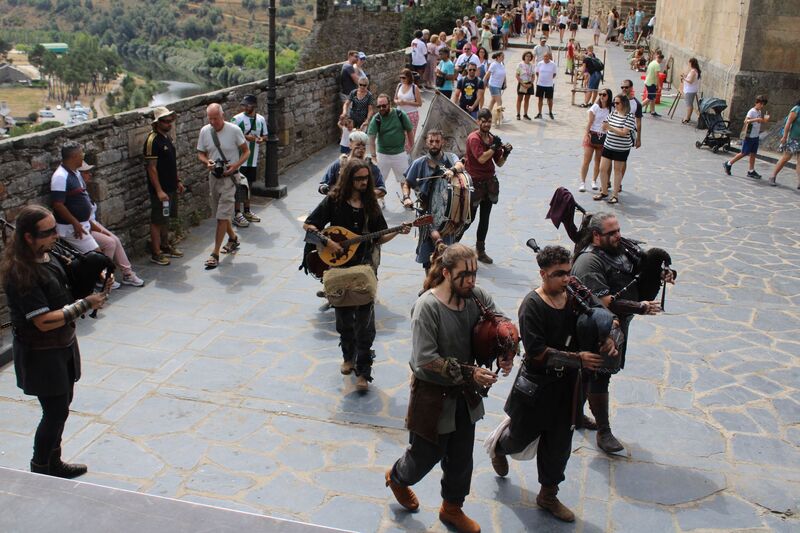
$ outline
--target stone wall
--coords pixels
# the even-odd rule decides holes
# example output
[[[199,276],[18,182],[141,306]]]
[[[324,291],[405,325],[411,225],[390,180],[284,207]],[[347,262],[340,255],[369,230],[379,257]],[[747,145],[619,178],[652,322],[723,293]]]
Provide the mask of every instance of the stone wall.
[[[143,141],[150,128],[150,109],[142,109],[90,121],[82,124],[0,141],[0,215],[12,222],[21,208],[30,203],[48,204],[50,177],[59,164],[59,147],[68,139],[84,145],[87,161],[96,165],[91,192],[98,206],[98,219],[118,235],[131,255],[144,254],[149,233],[149,207],[142,156]],[[340,63],[277,77],[279,156],[279,171],[306,158],[318,150],[338,140],[340,134],[336,124],[341,108],[338,85]],[[238,112],[238,104],[244,94],[252,93],[258,97],[260,113],[266,113],[266,80],[179,100],[168,107],[178,113],[175,134],[179,173],[189,189],[180,200],[180,220],[175,222],[180,230],[209,215],[207,175],[196,156],[196,143],[199,130],[205,123],[205,107],[214,101],[222,104],[228,119]],[[374,93],[392,90],[396,82],[397,73],[406,62],[403,50],[368,57]],[[0,293],[0,321],[8,319],[3,297]],[[264,166],[262,148],[260,164]]]
[[[327,5],[332,0],[320,0],[317,5],[317,13],[312,31],[304,44],[300,60],[301,68],[307,69],[336,62],[342,62],[346,59],[348,50],[353,49],[364,52],[368,55],[386,52],[397,48],[401,18],[401,14],[385,11],[371,12],[360,9],[338,9],[334,11],[332,7]],[[366,70],[371,76],[375,67],[368,60],[365,66]],[[350,36],[357,31],[357,39],[344,38]],[[408,40],[410,44],[411,35]]]
[[[689,57],[697,57],[702,71],[701,92],[706,96],[713,96],[725,99],[729,103],[728,116],[738,132],[745,114],[752,105],[757,94],[763,93],[769,96],[768,111],[775,120],[786,115],[791,106],[800,98],[800,68],[800,33],[794,30],[800,25],[800,12],[797,8],[797,3],[778,0],[659,0],[654,43],[661,48],[667,58],[673,56],[677,73],[684,71]],[[688,11],[695,15],[687,18]]]

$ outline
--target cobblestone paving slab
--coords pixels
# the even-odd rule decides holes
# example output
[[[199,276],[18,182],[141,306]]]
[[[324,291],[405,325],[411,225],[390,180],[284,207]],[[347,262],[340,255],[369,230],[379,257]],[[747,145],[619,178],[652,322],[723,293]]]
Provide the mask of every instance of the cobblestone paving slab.
[[[513,90],[505,93],[506,119],[495,131],[517,148],[501,173],[501,201],[494,209],[487,247],[496,264],[481,267],[479,281],[510,316],[538,277],[526,239],[572,246],[566,235],[544,218],[552,192],[559,184],[569,186],[585,209],[613,209],[620,218],[624,234],[669,250],[681,275],[669,293],[665,315],[634,319],[627,368],[612,381],[612,422],[627,451],[609,458],[597,450],[592,433],[575,432],[572,457],[559,495],[580,517],[575,525],[558,524],[535,506],[537,483],[534,463],[512,462],[508,479],[497,479],[480,443],[500,420],[511,379],[503,379],[491,390],[485,419],[478,424],[472,492],[464,508],[488,531],[680,531],[701,530],[797,531],[800,487],[800,341],[800,234],[797,229],[800,195],[786,186],[771,187],[745,177],[741,162],[729,178],[722,171],[723,156],[693,147],[697,132],[673,119],[644,117],[643,148],[632,153],[619,205],[607,206],[577,192],[581,132],[586,120],[584,110],[569,106],[569,84],[557,81],[555,120],[515,121]],[[415,487],[422,507],[415,515],[400,510],[383,484],[383,474],[408,443],[403,423],[408,398],[409,312],[422,282],[422,269],[413,262],[414,236],[400,236],[384,247],[378,299],[375,380],[368,394],[356,393],[352,376],[341,376],[333,314],[313,295],[320,285],[297,271],[302,247],[301,221],[318,202],[317,177],[337,155],[333,146],[290,171],[288,198],[257,205],[263,223],[239,230],[243,248],[210,273],[201,266],[210,249],[212,226],[207,220],[182,243],[187,255],[165,268],[144,263],[136,266],[147,286],[116,290],[99,320],[80,322],[84,370],[65,435],[65,454],[89,463],[88,481],[160,495],[360,531],[447,531],[436,517],[440,501],[438,468]],[[0,465],[26,469],[39,406],[14,388],[13,368],[0,372]],[[610,49],[605,85],[612,88],[631,75],[621,51]],[[390,177],[386,218],[391,226],[409,219],[396,200],[397,183]],[[513,69],[521,54],[511,50],[507,62]],[[759,171],[766,176],[770,167],[758,162]],[[474,229],[464,239],[474,243]]]

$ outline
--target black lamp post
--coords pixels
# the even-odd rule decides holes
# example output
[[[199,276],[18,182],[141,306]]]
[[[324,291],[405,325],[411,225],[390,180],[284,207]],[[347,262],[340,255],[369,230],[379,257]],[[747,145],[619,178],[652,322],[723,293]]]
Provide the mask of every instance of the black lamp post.
[[[269,63],[268,70],[267,101],[267,117],[268,137],[266,143],[266,158],[264,187],[254,182],[252,191],[255,195],[273,198],[281,198],[287,195],[287,189],[285,185],[280,185],[278,178],[278,147],[277,124],[276,75],[276,0],[270,0],[268,9],[269,27],[268,59]]]

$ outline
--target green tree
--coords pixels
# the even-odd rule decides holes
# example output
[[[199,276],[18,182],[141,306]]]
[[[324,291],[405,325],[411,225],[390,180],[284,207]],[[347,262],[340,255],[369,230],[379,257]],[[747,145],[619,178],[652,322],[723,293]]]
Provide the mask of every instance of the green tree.
[[[398,46],[407,47],[413,38],[414,31],[425,28],[429,29],[433,35],[443,31],[448,32],[452,31],[455,18],[473,14],[473,4],[468,0],[437,0],[426,2],[424,6],[405,10],[403,14],[400,31],[398,37]]]
[[[0,59],[3,61],[7,61],[7,55],[9,51],[14,47],[10,42],[5,41],[4,39],[0,38]]]

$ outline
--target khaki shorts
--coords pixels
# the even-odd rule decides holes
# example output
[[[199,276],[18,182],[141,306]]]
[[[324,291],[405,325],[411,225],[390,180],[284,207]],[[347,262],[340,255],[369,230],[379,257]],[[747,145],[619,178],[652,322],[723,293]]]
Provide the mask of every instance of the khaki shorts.
[[[230,176],[226,176],[222,178],[217,178],[210,172],[208,177],[209,183],[210,206],[212,213],[212,218],[219,220],[229,220],[233,218],[234,214],[234,205],[236,188]]]

